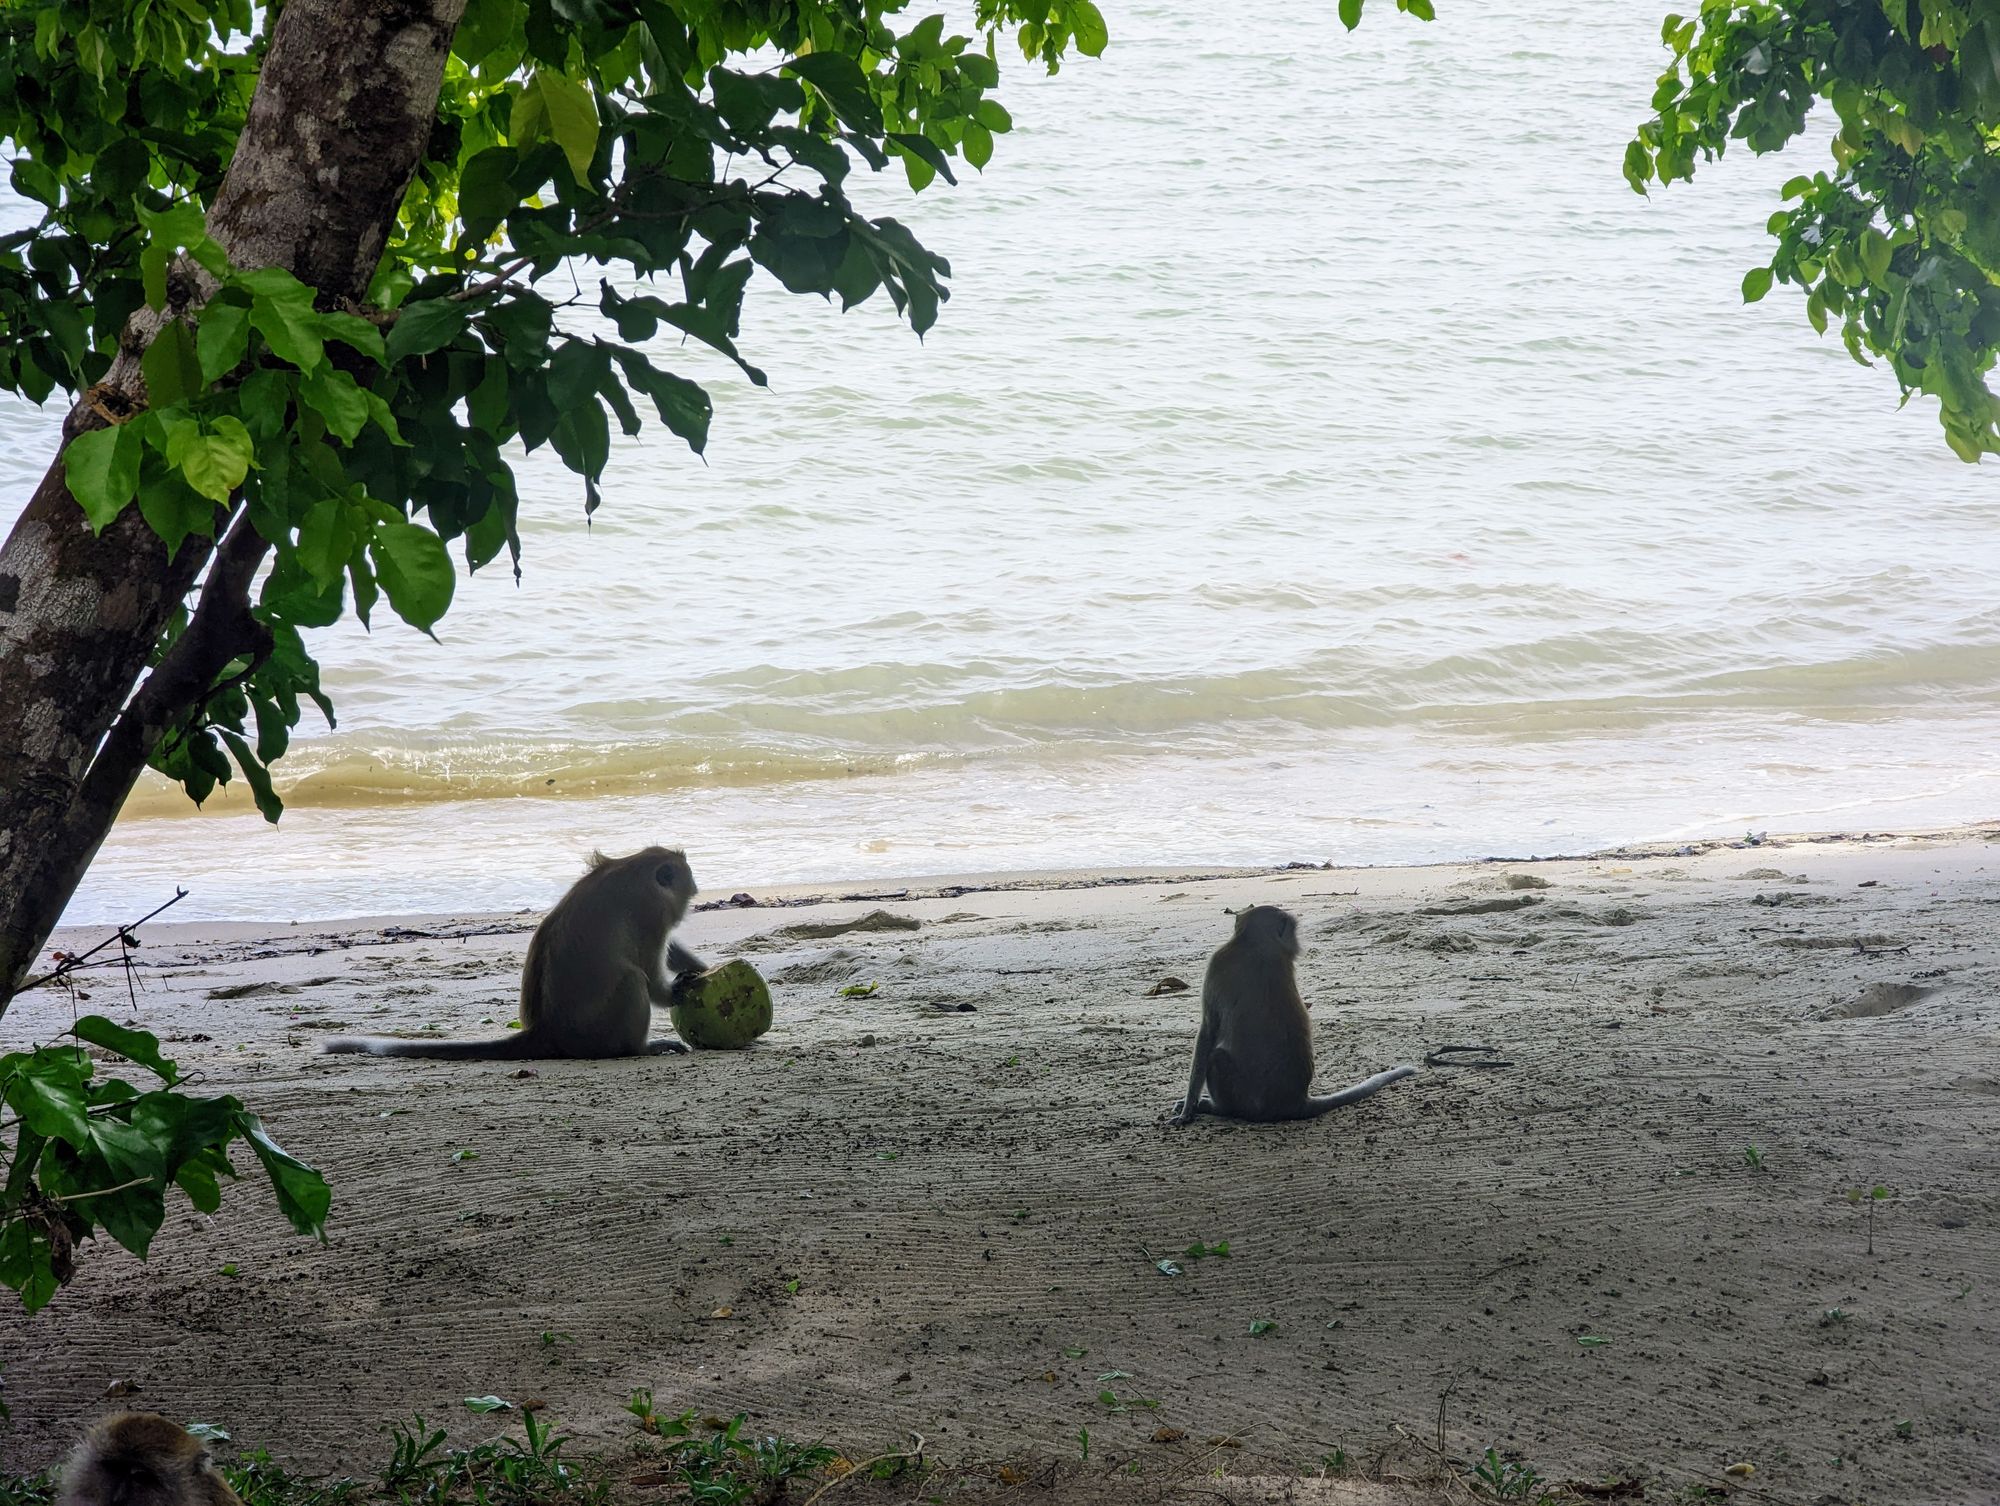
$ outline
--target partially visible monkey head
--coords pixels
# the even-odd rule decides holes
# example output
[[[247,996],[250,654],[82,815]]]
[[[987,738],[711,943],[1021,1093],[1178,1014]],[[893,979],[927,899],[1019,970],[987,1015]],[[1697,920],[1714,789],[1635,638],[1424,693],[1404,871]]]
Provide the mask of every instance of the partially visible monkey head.
[[[181,1427],[156,1413],[121,1413],[97,1423],[78,1446],[64,1469],[58,1506],[241,1506],[241,1500],[216,1471],[204,1446]]]
[[[1236,914],[1235,936],[1273,947],[1287,958],[1296,959],[1301,950],[1296,919],[1283,909],[1269,905],[1254,905]]]
[[[650,846],[626,857],[613,859],[600,852],[592,854],[588,866],[591,875],[600,877],[600,881],[632,886],[643,892],[649,888],[666,896],[676,922],[698,892],[685,854],[682,850],[658,846]]]

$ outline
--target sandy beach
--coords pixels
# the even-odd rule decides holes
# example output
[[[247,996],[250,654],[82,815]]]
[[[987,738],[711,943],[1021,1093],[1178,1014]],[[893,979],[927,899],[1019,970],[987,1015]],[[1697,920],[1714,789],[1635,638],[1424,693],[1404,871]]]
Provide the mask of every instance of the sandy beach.
[[[1186,1480],[1415,1473],[1497,1449],[1556,1482],[1636,1481],[1660,1501],[1696,1485],[1771,1502],[1993,1502],[2000,1478],[2000,826],[1910,836],[1826,838],[1431,868],[1030,876],[705,896],[681,935],[709,958],[750,957],[775,985],[777,1025],[752,1051],[610,1062],[465,1065],[316,1055],[327,1032],[498,1034],[509,1020],[532,914],[146,928],[136,1010],[110,973],[76,1006],[154,1029],[206,1090],[239,1094],[336,1188],[327,1246],[296,1238],[247,1175],[213,1220],[180,1205],[145,1263],[96,1247],[39,1318],[0,1313],[12,1469],[50,1463],[111,1388],[316,1469],[379,1458],[387,1421],[418,1412],[474,1439],[506,1424],[465,1410],[466,1396],[533,1401],[592,1450],[627,1446],[631,1392],[866,1455],[920,1433],[940,1461],[1055,1460],[1133,1493]],[[1309,1124],[1163,1126],[1193,1040],[1200,972],[1238,904],[1279,902],[1301,916],[1322,1089],[1455,1042],[1492,1043],[1508,1066],[1433,1066],[1358,1108]],[[0,1050],[57,1036],[73,1003],[32,993],[0,1023]],[[1872,1232],[1846,1191],[1884,1185]]]

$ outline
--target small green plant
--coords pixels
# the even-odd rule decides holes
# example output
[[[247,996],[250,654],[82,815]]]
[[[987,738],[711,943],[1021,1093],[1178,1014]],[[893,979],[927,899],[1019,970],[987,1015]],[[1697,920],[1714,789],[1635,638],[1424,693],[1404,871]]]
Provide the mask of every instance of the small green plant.
[[[0,1506],[52,1506],[56,1499],[56,1484],[47,1472],[23,1476],[0,1473]]]
[[[696,1437],[695,1414],[691,1409],[669,1418],[659,1416],[651,1390],[634,1391],[625,1409],[637,1418],[644,1431],[666,1442],[666,1462],[680,1499],[706,1506],[737,1506],[741,1503],[774,1501],[782,1496],[786,1481],[824,1469],[838,1457],[835,1451],[820,1444],[799,1444],[773,1436],[745,1437],[746,1418],[740,1413],[704,1437]]]
[[[1542,1506],[1551,1499],[1538,1473],[1523,1463],[1501,1458],[1495,1449],[1490,1446],[1471,1472],[1473,1487],[1493,1500],[1527,1502]]]
[[[1747,1166],[1754,1170],[1762,1170],[1764,1166],[1764,1156],[1762,1151],[1753,1143],[1746,1145],[1743,1149],[1743,1158]]]
[[[1249,1334],[1253,1337],[1263,1337],[1277,1330],[1279,1325],[1275,1319],[1261,1318],[1251,1322],[1249,1326]]]
[[[1873,1255],[1873,1238],[1876,1204],[1892,1197],[1891,1189],[1881,1185],[1874,1185],[1872,1189],[1850,1188],[1846,1190],[1847,1200],[1852,1204],[1865,1204],[1867,1212],[1867,1225],[1866,1253]]]
[[[1325,1475],[1336,1478],[1343,1477],[1351,1471],[1351,1461],[1344,1449],[1337,1447],[1330,1452],[1321,1456],[1320,1461],[1321,1470]]]
[[[1081,1460],[1086,1463],[1089,1459],[1090,1445],[1090,1436],[1087,1426],[1081,1426],[1075,1436],[1079,1439]]]
[[[1849,1319],[1849,1314],[1843,1309],[1837,1306],[1828,1308],[1823,1310],[1819,1320],[1819,1327],[1830,1327],[1846,1323]]]
[[[1913,1422],[1908,1419],[1899,1419],[1893,1425],[1895,1434],[1898,1438],[1907,1439],[1913,1437]]]
[[[522,1414],[524,1439],[500,1438],[465,1449],[448,1449],[445,1429],[431,1427],[419,1414],[407,1426],[392,1426],[392,1460],[382,1477],[385,1493],[403,1506],[532,1506],[559,1495],[587,1506],[600,1506],[608,1500],[608,1482],[593,1475],[587,1478],[560,1457],[567,1440],[529,1411]]]
[[[840,997],[852,999],[867,998],[876,993],[879,987],[879,982],[872,981],[866,984],[852,984],[844,987],[839,991]]]
[[[219,1470],[246,1506],[348,1506],[361,1498],[363,1483],[349,1479],[336,1480],[296,1474],[275,1463],[264,1449],[243,1452],[233,1463],[220,1463]],[[0,1503],[5,1501],[4,1489],[0,1489]]]
[[[1198,1240],[1188,1246],[1184,1252],[1185,1256],[1191,1260],[1199,1260],[1212,1257],[1227,1259],[1230,1255],[1230,1242],[1226,1239],[1209,1246]]]

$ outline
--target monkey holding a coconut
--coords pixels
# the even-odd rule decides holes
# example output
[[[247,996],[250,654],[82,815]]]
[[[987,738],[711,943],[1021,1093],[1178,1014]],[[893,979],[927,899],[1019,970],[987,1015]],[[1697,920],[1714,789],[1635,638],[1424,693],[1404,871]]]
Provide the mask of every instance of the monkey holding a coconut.
[[[769,986],[748,961],[734,960],[712,969],[670,938],[697,892],[683,851],[654,846],[620,859],[594,854],[587,871],[538,925],[529,943],[523,969],[518,1032],[499,1040],[423,1040],[359,1037],[328,1040],[323,1052],[482,1060],[621,1057],[707,1049],[742,1049],[770,1028],[773,1015]],[[651,1036],[652,1010],[666,1008],[681,1040]]]

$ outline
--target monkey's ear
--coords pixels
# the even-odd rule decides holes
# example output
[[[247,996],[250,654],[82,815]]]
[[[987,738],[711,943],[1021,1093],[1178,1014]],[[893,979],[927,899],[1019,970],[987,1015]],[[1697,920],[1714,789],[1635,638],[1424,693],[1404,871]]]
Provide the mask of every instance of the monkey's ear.
[[[656,883],[663,888],[674,888],[676,881],[676,869],[672,863],[659,865],[654,875]]]

